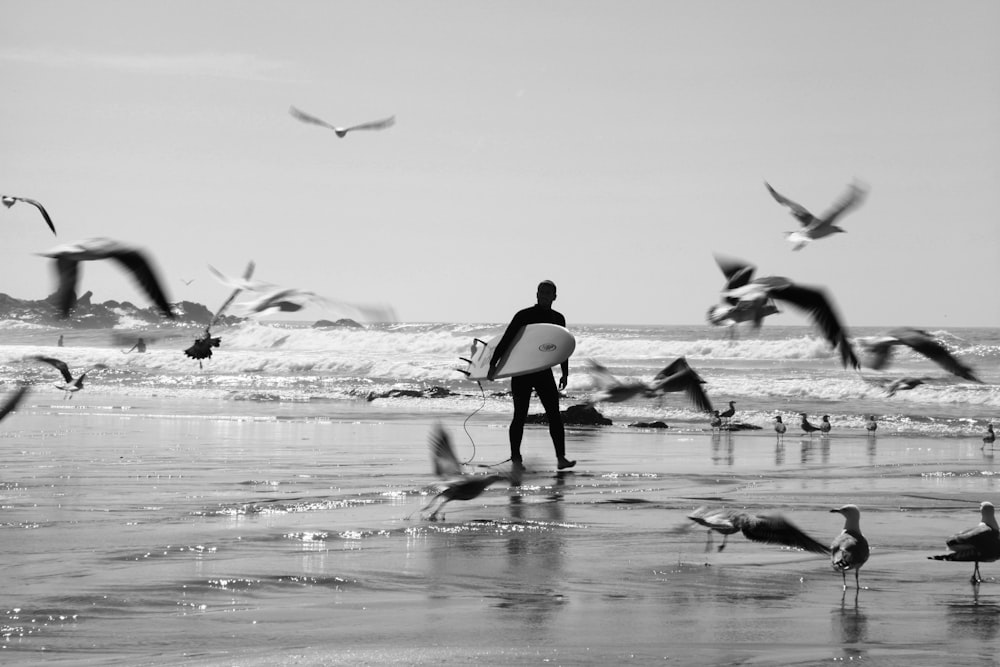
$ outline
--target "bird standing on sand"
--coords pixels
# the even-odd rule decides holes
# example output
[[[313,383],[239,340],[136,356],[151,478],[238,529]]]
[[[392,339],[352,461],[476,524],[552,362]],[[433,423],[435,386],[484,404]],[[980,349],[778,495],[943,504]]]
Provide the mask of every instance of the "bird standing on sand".
[[[21,400],[22,400],[29,390],[29,385],[21,385],[0,407],[0,422],[10,413],[16,409]]]
[[[481,476],[475,476],[464,474],[452,447],[450,437],[441,425],[437,424],[432,431],[430,441],[432,463],[436,475],[444,480],[440,485],[444,488],[428,502],[420,511],[426,511],[440,501],[433,513],[427,518],[431,521],[435,521],[445,504],[453,500],[470,500],[479,496],[493,483],[508,478],[504,475],[496,474]]]
[[[982,449],[987,445],[992,446],[995,441],[995,435],[992,423],[989,423],[987,429],[987,434],[982,438],[983,444]]]
[[[703,505],[694,511],[687,517],[697,523],[708,528],[709,541],[706,546],[706,552],[710,548],[713,531],[724,535],[723,543],[717,550],[721,552],[725,547],[729,535],[740,532],[748,539],[759,542],[784,545],[809,551],[814,553],[829,554],[828,548],[807,535],[788,520],[779,514],[763,514],[757,515],[730,509],[711,509]]]
[[[846,590],[846,571],[853,570],[855,575],[856,583],[856,589],[860,589],[858,576],[859,570],[867,561],[870,554],[869,543],[861,532],[859,524],[860,512],[856,505],[848,504],[836,509],[831,509],[830,513],[841,513],[845,519],[845,524],[843,530],[833,541],[830,547],[832,568],[842,574],[843,584],[843,589]]]
[[[846,233],[844,229],[834,224],[840,216],[861,203],[867,194],[867,190],[858,184],[850,185],[845,195],[826,213],[821,217],[816,217],[801,205],[781,195],[765,182],[767,189],[775,200],[780,204],[789,208],[791,213],[801,224],[801,229],[793,232],[786,232],[786,237],[788,241],[796,244],[792,250],[799,250],[806,246],[811,241],[829,236],[836,233]]]
[[[302,111],[291,105],[288,112],[295,118],[303,122],[318,125],[333,130],[339,138],[345,137],[348,132],[359,130],[381,130],[391,127],[395,122],[395,117],[393,116],[380,120],[367,122],[347,127],[341,127],[333,125],[323,120]]]
[[[39,202],[29,198],[6,195],[3,195],[0,199],[5,207],[9,208],[19,201],[29,204],[37,208],[54,235],[56,235],[56,231],[53,223],[48,213],[43,206]]]
[[[735,401],[728,401],[729,408],[724,411],[720,413],[720,417],[724,420],[727,425],[729,425],[733,416],[735,415]]]
[[[781,415],[777,415],[774,419],[774,429],[777,435],[777,440],[782,440],[787,429],[787,426],[783,422]]]
[[[829,420],[829,415],[823,415],[821,423],[819,428],[822,434],[827,434],[832,430],[832,425]]]
[[[823,289],[797,285],[787,278],[776,276],[770,276],[751,280],[742,286],[726,289],[721,295],[724,301],[744,307],[754,313],[753,320],[758,327],[773,300],[787,302],[807,312],[819,328],[830,345],[838,350],[844,367],[859,368],[860,364],[848,339],[846,329],[842,326],[830,300]],[[735,260],[722,259],[716,255],[716,261],[734,267],[738,265]]]
[[[896,328],[875,339],[864,342],[863,347],[870,356],[866,359],[867,365],[876,370],[881,370],[888,366],[895,346],[907,346],[934,362],[952,374],[972,382],[982,382],[975,375],[972,369],[957,359],[931,334],[922,330],[910,328]]]
[[[806,413],[800,413],[801,419],[800,426],[803,432],[809,434],[810,436],[815,432],[819,430],[819,428],[809,422]]]
[[[721,429],[722,423],[722,419],[718,410],[713,410],[713,416],[710,422],[710,427],[713,431]]]
[[[58,277],[56,300],[58,308],[62,317],[67,317],[76,297],[76,287],[78,280],[80,261],[114,259],[131,273],[145,292],[155,303],[166,317],[173,319],[174,315],[171,306],[159,281],[144,253],[135,248],[107,238],[98,237],[56,247],[39,254],[46,257],[54,258]]]
[[[975,527],[964,531],[953,536],[947,540],[946,544],[951,551],[946,554],[927,557],[931,559],[962,562],[974,561],[975,565],[971,580],[974,585],[982,581],[979,570],[979,562],[993,562],[1000,559],[1000,528],[997,523],[993,504],[989,502],[982,502],[980,506],[981,514],[981,522]]]
[[[84,386],[84,380],[87,374],[90,370],[107,368],[106,364],[97,364],[89,368],[81,374],[77,378],[73,378],[68,366],[64,361],[58,359],[40,355],[34,355],[32,359],[49,364],[56,368],[60,373],[66,382],[62,385],[56,384],[56,387],[66,392],[65,397],[72,398],[74,393],[81,390]]]
[[[871,415],[866,423],[865,427],[869,435],[874,435],[878,427],[878,424],[874,415]]]

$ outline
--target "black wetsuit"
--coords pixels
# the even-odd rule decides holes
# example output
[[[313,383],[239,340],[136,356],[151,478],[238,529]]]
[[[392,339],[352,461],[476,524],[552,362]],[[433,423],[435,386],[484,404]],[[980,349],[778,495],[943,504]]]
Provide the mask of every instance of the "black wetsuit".
[[[524,426],[528,413],[532,389],[536,392],[548,418],[549,430],[557,458],[561,460],[565,458],[565,439],[564,428],[559,409],[559,392],[551,368],[528,374],[511,377],[511,390],[513,401],[514,413],[509,429],[511,460],[518,463],[522,461],[520,449]],[[491,368],[502,358],[518,333],[526,324],[541,323],[548,323],[566,327],[565,319],[562,314],[548,307],[536,304],[515,314],[495,349],[491,362]],[[560,364],[563,375],[568,375],[568,360]]]

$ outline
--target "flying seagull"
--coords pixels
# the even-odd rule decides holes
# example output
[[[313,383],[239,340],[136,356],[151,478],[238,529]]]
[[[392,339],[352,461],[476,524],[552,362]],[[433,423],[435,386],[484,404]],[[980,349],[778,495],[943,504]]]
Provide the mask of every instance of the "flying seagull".
[[[208,267],[213,274],[224,284],[233,287],[233,290],[213,316],[203,335],[194,341],[192,345],[184,350],[185,355],[199,361],[199,368],[203,368],[202,363],[204,359],[212,357],[212,349],[221,346],[221,337],[212,337],[211,328],[215,326],[238,295],[245,289],[254,289],[259,285],[265,287],[265,283],[256,283],[251,281],[252,276],[255,269],[255,263],[251,260],[247,265],[241,278],[237,279],[226,276],[210,265]]]
[[[839,571],[842,575],[844,591],[846,589],[846,571],[853,570],[855,575],[857,589],[860,589],[858,575],[861,567],[867,562],[870,552],[868,541],[861,532],[859,523],[860,517],[860,509],[855,505],[850,504],[834,509],[830,509],[830,513],[841,513],[845,518],[845,524],[843,530],[833,541],[830,547],[832,567],[835,571]]]
[[[83,389],[85,377],[90,370],[107,368],[106,364],[97,364],[87,369],[76,378],[73,377],[68,366],[64,361],[54,358],[41,355],[34,355],[32,359],[52,365],[58,370],[65,381],[63,385],[54,385],[58,388],[66,392],[65,397],[72,398],[72,394]]]
[[[587,401],[592,404],[607,402],[615,403],[625,401],[637,397],[652,397],[651,386],[646,382],[640,380],[625,382],[613,375],[607,367],[592,359],[588,359],[588,371],[594,379],[599,388]]]
[[[506,479],[505,475],[495,474],[479,476],[465,474],[452,447],[449,435],[440,424],[435,424],[430,437],[430,448],[435,475],[444,480],[437,485],[442,489],[419,511],[423,512],[428,510],[437,503],[437,506],[428,518],[431,521],[436,521],[439,513],[447,503],[453,500],[470,500],[476,498],[495,482]]]
[[[0,199],[5,207],[9,208],[19,201],[29,204],[37,208],[54,235],[56,235],[56,231],[53,223],[49,215],[41,203],[35,200],[27,198],[7,195],[3,195]]]
[[[844,229],[834,224],[840,216],[861,203],[867,194],[867,190],[858,184],[851,184],[844,196],[834,204],[830,210],[821,217],[816,217],[801,205],[781,195],[765,181],[765,185],[772,196],[778,203],[789,208],[791,213],[801,224],[801,229],[786,233],[787,240],[796,244],[792,250],[799,250],[812,241],[837,233],[845,233]]]
[[[916,352],[933,361],[952,374],[973,382],[982,382],[974,374],[972,369],[964,364],[955,357],[931,334],[923,330],[911,328],[898,328],[889,331],[873,340],[864,341],[863,346],[870,355],[866,361],[869,366],[876,370],[881,370],[889,365],[894,348],[898,346],[908,346]]]
[[[310,291],[293,288],[281,288],[268,292],[253,300],[234,304],[248,316],[263,316],[276,312],[296,312],[309,305],[315,305],[345,317],[365,322],[392,322],[397,319],[394,310],[389,306],[354,304],[333,300]]]
[[[713,325],[730,327],[731,336],[735,330],[735,325],[744,322],[753,322],[755,330],[759,328],[766,317],[780,312],[773,300],[768,300],[764,304],[742,301],[735,297],[725,297],[721,303],[711,306],[706,315],[707,322]],[[715,254],[715,258],[726,279],[723,292],[744,287],[752,280],[756,267],[741,261]]]
[[[0,421],[2,421],[7,415],[15,410],[20,402],[29,391],[29,385],[21,385],[14,393],[10,395],[0,408]]]
[[[730,509],[711,509],[703,505],[687,516],[690,520],[709,528],[709,540],[705,550],[709,548],[713,531],[724,535],[723,542],[717,551],[722,551],[725,547],[729,535],[740,532],[748,539],[759,542],[784,545],[820,554],[829,554],[830,549],[810,537],[780,514],[763,514],[757,515]]]
[[[55,247],[39,255],[54,258],[58,279],[56,298],[59,311],[62,317],[67,318],[75,300],[80,261],[114,259],[132,274],[142,288],[166,317],[173,319],[174,315],[169,302],[151,264],[144,253],[136,248],[107,238],[97,237]]]
[[[653,395],[674,392],[684,392],[691,402],[695,404],[699,411],[712,412],[713,408],[710,400],[702,386],[705,382],[687,362],[685,357],[680,357],[669,364],[654,377],[650,390]]]
[[[722,294],[724,300],[735,299],[738,304],[754,313],[753,321],[759,326],[772,300],[787,302],[807,312],[820,329],[830,345],[839,350],[842,363],[845,368],[849,365],[855,369],[859,368],[858,360],[830,300],[823,289],[797,285],[785,277],[771,276],[753,279],[741,286],[725,290]]]
[[[289,106],[289,113],[295,118],[303,122],[318,125],[333,130],[338,137],[343,138],[349,132],[357,130],[382,130],[391,127],[395,122],[394,116],[375,121],[367,122],[347,127],[341,127],[333,125],[321,119],[306,113],[293,106]]]
[[[927,557],[931,559],[964,562],[972,561],[976,564],[970,581],[975,585],[982,581],[979,570],[979,562],[993,562],[1000,559],[1000,528],[997,523],[993,504],[989,502],[982,502],[980,506],[981,514],[981,522],[975,527],[956,534],[947,540],[946,544],[950,550],[949,553]]]

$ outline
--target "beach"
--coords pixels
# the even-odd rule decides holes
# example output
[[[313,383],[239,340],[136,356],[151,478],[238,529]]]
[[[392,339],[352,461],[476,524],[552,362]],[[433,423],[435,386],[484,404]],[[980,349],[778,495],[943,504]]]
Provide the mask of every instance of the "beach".
[[[165,345],[95,378],[70,399],[49,384],[51,372],[19,361],[52,337],[2,344],[3,397],[26,376],[37,380],[23,404],[0,424],[0,627],[3,664],[256,665],[424,664],[815,664],[844,663],[994,665],[1000,625],[1000,565],[982,564],[983,583],[971,585],[972,564],[934,561],[950,535],[979,523],[979,502],[1000,500],[995,450],[982,447],[980,431],[993,405],[925,407],[916,393],[870,437],[850,401],[862,403],[877,396],[768,398],[755,386],[734,397],[738,404],[820,404],[835,417],[831,434],[804,436],[792,416],[783,441],[769,428],[769,410],[750,408],[737,416],[761,429],[714,433],[681,397],[597,407],[616,416],[613,427],[568,427],[566,451],[577,467],[559,473],[546,427],[528,426],[523,447],[527,472],[519,485],[500,481],[475,500],[450,502],[436,522],[419,510],[433,497],[428,436],[439,423],[472,474],[507,470],[509,398],[449,380],[454,395],[443,399],[316,395],[333,380],[320,372],[306,391],[301,373],[267,371],[288,349],[221,347],[216,367],[163,370]],[[703,505],[780,513],[825,545],[841,531],[844,518],[829,511],[846,503],[857,504],[873,555],[860,572],[860,592],[848,572],[846,591],[827,557],[731,535],[724,550],[686,515]],[[779,362],[776,376],[810,373],[843,382],[823,356],[790,369]],[[262,370],[239,386],[224,365],[252,352]],[[635,332],[629,330],[611,364],[636,376]],[[111,354],[97,339],[58,352],[85,360]],[[736,370],[714,372],[728,388],[766,362],[739,360]],[[356,387],[417,386],[419,382],[370,375]],[[668,429],[633,428],[628,423],[638,414],[667,421]],[[995,395],[995,367],[979,359],[988,397]],[[562,408],[580,401],[584,379],[577,377]],[[690,363],[701,370],[721,363],[716,355]],[[721,395],[708,384],[718,408],[733,391]]]

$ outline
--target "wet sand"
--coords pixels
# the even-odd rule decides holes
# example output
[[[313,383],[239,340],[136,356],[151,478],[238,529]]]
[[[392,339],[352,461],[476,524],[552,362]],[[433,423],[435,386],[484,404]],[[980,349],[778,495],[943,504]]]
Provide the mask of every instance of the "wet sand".
[[[725,434],[604,428],[569,430],[568,454],[580,462],[572,472],[557,473],[546,429],[529,427],[523,449],[529,471],[520,486],[496,485],[476,501],[448,504],[442,521],[429,522],[417,512],[432,481],[426,438],[434,421],[445,423],[463,460],[474,454],[460,415],[388,408],[136,400],[118,410],[93,393],[70,402],[32,400],[0,429],[0,566],[6,583],[0,597],[4,664],[203,664],[208,665],[467,664],[827,664],[831,663],[995,665],[1000,625],[1000,564],[983,564],[983,584],[971,586],[972,564],[931,561],[950,534],[977,524],[980,500],[1000,501],[999,466],[978,439],[920,438],[835,431],[831,437],[798,437],[793,426],[781,445],[767,432]],[[731,536],[725,551],[706,550],[706,532],[684,518],[702,504],[781,512],[819,541],[828,544],[844,524],[830,509],[851,502],[862,508],[861,527],[873,546],[871,559],[861,572],[862,591],[844,590],[826,557]],[[508,456],[504,420],[485,416],[469,423],[476,450],[472,465],[500,462]]]

